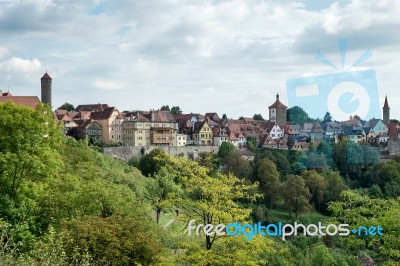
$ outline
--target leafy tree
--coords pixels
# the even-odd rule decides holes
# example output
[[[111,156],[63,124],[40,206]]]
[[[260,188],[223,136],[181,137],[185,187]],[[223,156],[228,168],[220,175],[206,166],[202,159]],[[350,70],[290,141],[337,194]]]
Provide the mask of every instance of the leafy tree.
[[[332,167],[333,165],[332,153],[333,153],[332,149],[332,145],[326,142],[327,141],[322,141],[318,146],[318,148],[317,149],[320,154],[324,155],[327,166]]]
[[[169,105],[163,105],[160,110],[163,111],[170,111],[170,109]]]
[[[309,152],[307,155],[307,160],[305,164],[306,165],[308,169],[324,169],[328,167],[326,160],[324,155],[316,152]]]
[[[391,161],[391,162],[377,164],[372,167],[365,173],[362,184],[365,187],[369,187],[374,185],[378,185],[381,190],[386,197],[395,197],[400,196],[400,166],[395,162]]]
[[[254,120],[263,121],[264,119],[261,114],[254,114],[253,117]]]
[[[171,113],[174,114],[182,114],[182,112],[179,106],[174,106],[172,107],[171,108]]]
[[[263,193],[265,201],[269,208],[274,207],[280,198],[281,185],[280,180],[280,175],[278,171],[274,162],[267,158],[265,158],[258,163],[257,168],[257,180],[260,185],[260,191]]]
[[[154,178],[147,179],[147,197],[156,214],[156,222],[158,225],[162,212],[164,212],[174,205],[174,198],[176,197],[179,190],[178,186],[174,183],[174,175],[168,172],[166,168],[162,167],[155,175]]]
[[[254,152],[256,150],[257,144],[256,140],[253,137],[249,136],[247,137],[246,138],[247,147],[250,151]]]
[[[222,117],[223,120],[227,119],[227,115],[225,114],[223,114]]]
[[[400,121],[396,119],[390,119],[390,123],[394,123],[400,125]]]
[[[400,231],[397,218],[400,211],[400,199],[372,199],[365,195],[360,195],[353,191],[348,190],[342,193],[339,201],[330,203],[329,208],[334,217],[333,222],[340,223],[346,223],[350,225],[350,229],[362,226],[370,227],[371,226],[381,226],[383,229],[383,235],[360,237],[352,234],[346,237],[336,239],[340,244],[355,255],[361,250],[367,250],[369,254],[384,265],[396,265],[400,259],[400,254],[397,249],[400,245],[400,239],[399,237]]]
[[[326,170],[321,173],[321,174],[325,179],[327,187],[326,188],[326,192],[324,196],[324,205],[322,209],[320,210],[325,211],[327,207],[327,204],[332,201],[338,200],[342,192],[348,189],[345,182],[338,172],[337,172],[330,170]]]
[[[328,248],[322,245],[317,245],[319,246],[315,247],[314,251],[311,258],[311,265],[314,266],[326,266],[337,265],[335,262],[335,260]]]
[[[232,173],[236,176],[240,178],[245,178],[250,179],[252,172],[252,168],[250,162],[246,160],[242,157],[241,153],[237,151],[231,151],[226,157],[222,159],[222,162],[224,166],[224,172],[227,173]]]
[[[310,210],[309,200],[310,198],[310,193],[308,189],[305,185],[304,179],[300,176],[294,175],[289,175],[287,180],[284,185],[284,193],[285,207],[295,214],[297,219],[299,213]]]
[[[305,183],[309,190],[311,194],[311,199],[314,203],[317,210],[321,210],[321,207],[324,202],[324,199],[326,195],[328,186],[326,181],[324,177],[318,174],[316,171],[312,170],[313,171],[307,171],[303,173],[303,177],[305,181]]]
[[[57,150],[60,146],[62,138],[62,131],[54,122],[51,110],[47,106],[39,105],[36,110],[21,106],[17,106],[9,102],[4,104],[0,104],[0,194],[0,198],[15,201],[24,182],[30,180],[43,180],[47,178],[57,176],[62,165]]]
[[[219,163],[218,156],[215,154],[207,152],[202,152],[200,153],[199,153],[197,158],[196,161],[200,166],[206,167],[211,170],[210,171],[214,172],[218,170],[219,166]]]
[[[221,158],[223,158],[227,157],[227,155],[231,153],[231,152],[236,150],[235,146],[230,142],[225,141],[223,142],[222,142],[218,152],[218,156]]]
[[[189,219],[194,219],[199,223],[209,224],[228,223],[235,221],[245,221],[251,213],[251,209],[243,209],[237,202],[238,199],[246,199],[253,200],[257,197],[248,193],[255,188],[255,185],[246,185],[244,180],[239,179],[231,174],[224,175],[218,173],[213,177],[208,176],[205,170],[199,169],[196,174],[187,179],[184,190],[188,197],[187,199],[182,199],[180,205],[183,210],[183,215]],[[204,241],[204,248],[210,251],[215,241],[221,237],[215,234],[211,236],[203,235],[201,237]]]
[[[310,118],[306,112],[305,113],[304,109],[298,106],[294,106],[292,107],[287,109],[287,121],[289,121],[293,123],[299,123],[310,122],[314,121],[314,120]]]
[[[361,167],[364,163],[363,152],[359,144],[349,140],[345,140],[338,143],[334,144],[333,149],[333,159],[335,164],[337,168],[343,176],[348,176],[353,179],[359,179],[361,175]]]
[[[240,116],[239,119],[240,120],[244,120],[246,118],[244,116]]]
[[[66,134],[68,136],[75,138],[77,140],[85,140],[86,138],[86,134],[85,130],[82,129],[78,127],[71,127]]]
[[[332,117],[330,113],[328,112],[327,112],[324,117],[322,122],[325,123],[332,122]]]
[[[67,103],[65,103],[58,108],[58,109],[65,110],[70,111],[68,112],[75,111],[75,107],[71,104],[66,102]]]
[[[140,160],[139,164],[139,168],[142,172],[143,175],[147,176],[151,176],[157,173],[161,168],[163,166],[168,163],[167,159],[170,158],[166,152],[161,149],[156,148],[158,149],[153,149],[150,153],[143,156]]]
[[[157,231],[151,224],[144,220],[134,217],[114,216],[103,218],[96,216],[84,216],[62,222],[62,232],[69,235],[74,240],[71,244],[67,246],[67,252],[73,252],[76,245],[80,247],[84,250],[88,250],[92,258],[95,265],[153,265],[158,263],[162,252],[162,248]]]

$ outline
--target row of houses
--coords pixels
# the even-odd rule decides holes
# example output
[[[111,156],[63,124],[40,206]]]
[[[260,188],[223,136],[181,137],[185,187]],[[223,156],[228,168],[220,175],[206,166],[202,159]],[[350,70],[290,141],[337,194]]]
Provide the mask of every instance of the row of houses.
[[[92,105],[79,105],[73,113],[63,110],[56,110],[55,115],[59,121],[63,121],[65,134],[73,128],[83,131],[93,142],[112,142],[127,146],[167,146],[210,145],[219,146],[225,141],[231,142],[237,147],[246,147],[250,137],[258,146],[279,149],[307,150],[310,142],[319,142],[323,141],[334,143],[344,139],[348,139],[355,142],[368,142],[372,144],[386,143],[391,136],[399,137],[400,127],[394,123],[386,124],[380,119],[373,118],[365,122],[353,118],[344,122],[330,122],[326,123],[312,122],[291,125],[288,121],[282,125],[271,119],[267,121],[257,121],[252,118],[234,119],[220,118],[217,113],[195,114],[178,114],[174,115],[168,111],[155,110],[145,111],[119,112],[115,107],[111,107],[106,104],[96,104]]]

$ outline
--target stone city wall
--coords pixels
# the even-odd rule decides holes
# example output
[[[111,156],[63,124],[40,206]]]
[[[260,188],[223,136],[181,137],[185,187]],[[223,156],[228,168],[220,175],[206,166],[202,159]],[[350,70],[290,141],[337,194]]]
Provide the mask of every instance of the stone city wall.
[[[127,161],[133,157],[141,157],[142,155],[150,153],[154,149],[159,148],[163,150],[169,154],[173,156],[183,156],[189,158],[196,159],[199,153],[205,152],[212,153],[216,154],[219,150],[219,146],[188,146],[184,147],[168,146],[148,146],[144,147],[124,146],[119,147],[108,147],[103,149],[104,154],[113,158],[120,159]]]

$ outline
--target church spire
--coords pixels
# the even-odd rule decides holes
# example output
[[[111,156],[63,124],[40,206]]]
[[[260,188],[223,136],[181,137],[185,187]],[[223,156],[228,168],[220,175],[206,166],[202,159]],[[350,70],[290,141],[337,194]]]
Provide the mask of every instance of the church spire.
[[[385,102],[383,108],[388,109],[390,109],[389,104],[388,106],[387,96],[386,94],[385,98]]]

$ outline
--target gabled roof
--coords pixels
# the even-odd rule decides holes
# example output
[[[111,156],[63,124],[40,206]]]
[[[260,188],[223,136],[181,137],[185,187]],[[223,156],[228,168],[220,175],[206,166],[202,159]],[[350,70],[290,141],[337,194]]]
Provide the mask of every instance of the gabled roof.
[[[4,92],[3,94],[2,92],[0,96],[12,96],[10,92]]]
[[[5,103],[9,101],[15,104],[15,105],[19,105],[28,107],[32,109],[36,109],[37,105],[40,104],[40,101],[38,97],[36,96],[1,96],[0,99],[0,103]]]
[[[91,118],[95,120],[102,120],[109,119],[115,111],[117,111],[118,110],[114,107],[108,107],[104,110],[99,112],[91,112]]]
[[[97,103],[99,104],[93,104],[79,105],[76,107],[76,111],[84,111],[99,112],[103,111],[110,106],[106,105],[108,104],[103,104]]]
[[[176,122],[175,119],[175,118],[171,113],[170,111],[163,111],[159,110],[157,111],[152,111],[151,114],[151,120],[155,122]]]
[[[363,125],[365,126],[363,127],[367,127],[374,128],[379,122],[380,120],[381,122],[381,119],[377,119],[373,118],[374,119],[371,119]]]
[[[194,126],[193,133],[199,133],[200,131],[203,127],[206,122],[207,124],[207,121],[205,120],[203,121],[201,121],[195,122]]]

